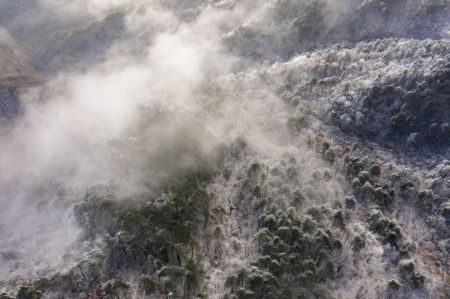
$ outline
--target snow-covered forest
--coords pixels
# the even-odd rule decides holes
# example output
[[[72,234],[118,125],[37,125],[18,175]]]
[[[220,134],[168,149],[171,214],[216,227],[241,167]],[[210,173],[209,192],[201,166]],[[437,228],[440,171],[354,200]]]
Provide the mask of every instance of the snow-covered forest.
[[[450,298],[450,0],[135,0],[0,0],[0,299],[83,298],[152,298],[301,299]]]

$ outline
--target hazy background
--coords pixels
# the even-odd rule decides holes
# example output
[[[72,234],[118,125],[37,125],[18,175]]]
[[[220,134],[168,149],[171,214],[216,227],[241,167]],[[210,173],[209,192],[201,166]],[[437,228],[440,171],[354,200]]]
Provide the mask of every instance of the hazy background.
[[[104,48],[103,59],[87,65],[82,59],[78,69],[67,69],[63,62],[59,64],[60,69],[43,75],[44,84],[20,91],[18,95],[24,106],[22,115],[2,131],[0,155],[0,184],[2,209],[0,214],[3,260],[1,270],[3,278],[13,275],[41,274],[69,261],[67,253],[78,248],[76,241],[79,231],[71,214],[72,205],[82,199],[87,188],[102,184],[114,187],[119,197],[149,191],[186,171],[213,162],[214,148],[241,135],[263,142],[267,137],[266,126],[280,135],[273,122],[284,123],[284,117],[274,119],[279,108],[275,96],[265,93],[258,99],[247,90],[248,96],[239,95],[234,84],[219,86],[223,93],[231,93],[218,100],[216,91],[206,92],[213,81],[230,73],[239,63],[239,59],[227,51],[222,42],[222,34],[243,21],[245,4],[223,9],[211,6],[185,15],[169,8],[177,3],[161,5],[157,3],[141,5],[133,0],[131,7],[123,1],[84,1],[67,4],[63,1],[31,1],[33,2],[2,3],[1,11],[17,9],[18,12],[1,18],[4,26],[9,29],[12,40],[28,53],[29,36],[39,39],[57,30],[72,28],[94,18],[100,18],[114,10],[127,7],[123,16],[124,35],[108,41],[109,47]],[[140,47],[138,53],[134,47],[137,43]],[[44,30],[34,32],[31,27]],[[254,82],[252,88],[258,88],[258,83]],[[262,101],[273,105],[261,105]],[[104,30],[115,30],[107,26]]]

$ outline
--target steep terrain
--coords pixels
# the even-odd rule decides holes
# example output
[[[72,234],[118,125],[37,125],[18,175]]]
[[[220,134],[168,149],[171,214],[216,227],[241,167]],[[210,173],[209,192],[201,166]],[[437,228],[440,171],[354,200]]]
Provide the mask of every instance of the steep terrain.
[[[0,66],[2,71],[0,77],[0,117],[9,117],[17,115],[20,109],[20,104],[15,93],[17,89],[31,86],[40,82],[40,78],[38,77],[37,73],[22,54],[12,45],[6,36],[0,42]],[[3,34],[0,34],[1,39]]]
[[[5,124],[0,136],[0,204],[0,298],[332,298],[450,298],[450,1],[347,0],[257,1],[125,1],[112,4],[97,0],[73,5],[47,0],[0,2],[0,23],[17,42],[0,43],[0,114]],[[45,21],[44,16],[53,11],[52,24],[36,32],[39,38],[27,41],[28,29]],[[39,18],[26,22],[13,11],[39,12]]]

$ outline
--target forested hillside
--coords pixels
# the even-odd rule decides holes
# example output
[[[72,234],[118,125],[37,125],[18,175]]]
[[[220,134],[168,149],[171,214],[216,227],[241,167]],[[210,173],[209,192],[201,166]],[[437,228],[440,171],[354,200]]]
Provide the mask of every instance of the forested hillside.
[[[273,0],[194,0],[118,1],[0,0],[0,299],[83,298],[221,298],[233,299],[420,298],[450,298],[450,4],[449,0]]]

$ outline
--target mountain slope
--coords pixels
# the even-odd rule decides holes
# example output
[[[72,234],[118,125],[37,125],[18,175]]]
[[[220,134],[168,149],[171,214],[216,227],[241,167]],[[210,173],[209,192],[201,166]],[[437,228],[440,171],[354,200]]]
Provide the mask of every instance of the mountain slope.
[[[0,238],[0,298],[310,298],[448,298],[450,294],[450,110],[450,77],[449,2],[444,0],[422,1],[305,0],[249,1],[251,0],[134,2],[124,6],[94,0],[84,8],[102,7],[97,16],[74,12],[63,31],[49,30],[35,48],[22,45],[28,59],[7,44],[0,46],[4,72],[0,79],[0,112],[10,117],[0,135],[0,190]],[[43,74],[39,78],[27,59]],[[12,17],[5,14],[0,20],[6,24]],[[18,98],[23,104],[23,113],[18,113]],[[63,3],[56,11],[68,13]],[[50,7],[59,1],[43,1]],[[34,5],[23,4],[33,13]]]

